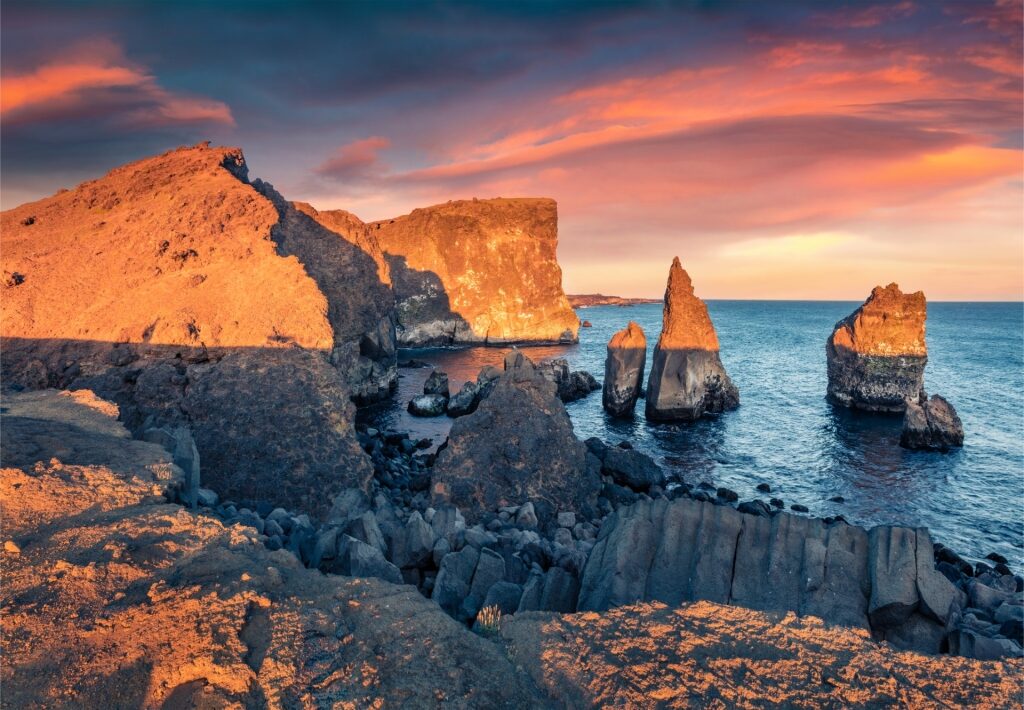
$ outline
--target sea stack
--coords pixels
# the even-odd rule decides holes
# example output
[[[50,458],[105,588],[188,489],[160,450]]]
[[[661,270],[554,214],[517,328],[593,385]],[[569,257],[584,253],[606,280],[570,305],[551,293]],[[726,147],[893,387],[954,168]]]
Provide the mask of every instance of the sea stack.
[[[739,393],[727,374],[719,356],[719,342],[705,303],[695,296],[691,279],[676,256],[671,267],[664,302],[662,331],[655,349],[646,395],[646,417],[656,421],[693,421],[707,415],[714,415],[739,406]]]
[[[894,282],[884,288],[877,286],[863,305],[846,318],[838,322],[826,345],[829,399],[839,405],[870,411],[904,412],[907,400],[917,401],[923,389],[923,377],[927,359],[925,336],[926,302],[923,292],[904,294]]]
[[[613,335],[607,346],[607,351],[602,402],[605,410],[614,417],[632,416],[636,402],[639,397],[643,383],[647,347],[645,335],[641,327],[631,320],[626,327]]]

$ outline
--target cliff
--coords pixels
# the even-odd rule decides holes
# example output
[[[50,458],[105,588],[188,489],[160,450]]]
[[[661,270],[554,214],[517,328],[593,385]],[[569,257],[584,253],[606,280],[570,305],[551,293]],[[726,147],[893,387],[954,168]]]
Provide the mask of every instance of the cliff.
[[[873,411],[904,411],[906,399],[917,399],[923,388],[924,369],[927,363],[927,349],[925,339],[926,301],[923,292],[904,294],[894,282],[885,287],[876,286],[865,303],[851,314],[837,323],[826,345],[829,399],[844,406]]]
[[[634,298],[614,296],[608,296],[600,294],[567,295],[571,307],[575,309],[606,305],[627,306],[643,304],[657,303],[662,302],[658,299],[638,298]]]
[[[346,238],[283,199],[266,182],[250,182],[241,150],[200,145],[168,152],[117,168],[102,178],[2,213],[0,261],[5,275],[0,330],[4,352],[2,371],[5,386],[89,388],[118,403],[124,422],[137,437],[162,425],[191,427],[203,463],[203,476],[243,501],[265,495],[276,502],[311,506],[311,512],[326,513],[332,493],[349,486],[366,487],[373,471],[352,434],[353,399],[370,400],[386,395],[397,378],[391,290],[379,275],[387,266],[367,235]]]
[[[387,257],[395,290],[399,344],[406,346],[464,343],[559,342],[576,340],[579,323],[562,290],[560,268],[556,260],[557,234],[557,212],[554,200],[526,198],[458,201],[412,211],[409,215],[370,224]]]
[[[664,301],[662,331],[655,349],[646,397],[646,415],[649,419],[662,421],[677,420],[691,421],[707,415],[714,415],[739,405],[739,394],[726,372],[719,355],[719,342],[705,303],[695,295],[691,279],[676,257],[671,265]]]

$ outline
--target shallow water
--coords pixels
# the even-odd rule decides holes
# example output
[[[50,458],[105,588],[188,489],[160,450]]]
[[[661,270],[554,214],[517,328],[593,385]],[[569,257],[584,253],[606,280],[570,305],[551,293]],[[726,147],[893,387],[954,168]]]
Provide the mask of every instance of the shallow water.
[[[741,393],[741,407],[718,418],[691,424],[647,424],[640,401],[634,420],[614,420],[603,414],[600,391],[567,407],[579,437],[597,436],[613,443],[626,439],[656,458],[666,469],[688,483],[707,482],[732,488],[744,499],[769,497],[754,490],[758,483],[769,482],[773,496],[808,506],[814,516],[841,515],[861,525],[894,524],[929,527],[935,539],[968,556],[979,558],[992,551],[1004,554],[1018,570],[1024,563],[1024,303],[932,303],[928,305],[926,390],[949,398],[963,421],[966,437],[964,449],[950,453],[910,452],[899,447],[901,416],[860,414],[835,407],[825,401],[826,375],[824,344],[835,323],[859,304],[842,302],[712,301],[707,304],[719,336],[723,363]],[[596,307],[578,311],[594,327],[581,329],[579,345],[522,348],[533,360],[565,356],[573,369],[586,369],[602,380],[606,342],[631,319],[643,326],[648,339],[648,363],[662,323],[660,303],[625,307]],[[400,369],[399,390],[392,403],[360,413],[365,421],[442,441],[452,421],[448,418],[420,419],[406,414],[405,405],[420,389],[431,369]],[[487,364],[500,365],[507,348],[409,349],[401,355],[429,362],[449,373],[453,393]],[[827,499],[839,495],[845,502],[833,503]]]

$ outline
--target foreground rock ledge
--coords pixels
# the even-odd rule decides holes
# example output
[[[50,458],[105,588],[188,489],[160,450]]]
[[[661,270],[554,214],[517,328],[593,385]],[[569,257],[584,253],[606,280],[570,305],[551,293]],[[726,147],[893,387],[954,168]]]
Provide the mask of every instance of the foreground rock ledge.
[[[906,399],[917,400],[923,388],[924,369],[927,363],[927,349],[925,339],[926,301],[923,292],[904,294],[894,282],[885,287],[877,286],[863,305],[847,317],[837,323],[826,345],[829,400],[844,406],[869,411],[904,412]]]
[[[5,707],[343,707],[548,708],[604,706],[643,707],[666,705],[756,707],[772,702],[815,707],[942,706],[1015,707],[1024,668],[1020,661],[991,663],[899,653],[856,630],[826,628],[814,619],[763,613],[704,602],[673,610],[659,604],[641,604],[598,614],[523,613],[503,619],[497,644],[473,634],[409,587],[322,574],[303,568],[289,552],[268,552],[250,528],[230,526],[166,502],[183,477],[160,447],[129,439],[110,404],[84,393],[5,394],[0,492],[4,502],[3,585],[0,589],[0,645]]]
[[[704,302],[695,296],[692,282],[676,256],[671,266],[665,297],[662,332],[655,349],[646,395],[646,417],[656,421],[691,421],[732,409],[739,405],[739,392],[727,375],[720,358],[717,335]]]

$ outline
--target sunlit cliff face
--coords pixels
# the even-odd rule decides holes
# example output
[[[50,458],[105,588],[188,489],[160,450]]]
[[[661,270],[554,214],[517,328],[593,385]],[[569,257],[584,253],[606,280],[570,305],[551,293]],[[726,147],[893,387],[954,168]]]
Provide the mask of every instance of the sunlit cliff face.
[[[934,299],[1019,299],[1024,288],[1021,157],[1021,11],[1019,1],[844,4],[790,2],[694,10],[636,9],[567,5],[555,12],[494,6],[465,11],[409,7],[341,13],[268,6],[259,12],[205,10],[190,21],[183,40],[161,29],[184,20],[151,10],[50,12],[9,2],[5,10],[3,90],[5,208],[174,142],[211,138],[244,146],[255,170],[283,192],[321,208],[345,208],[368,220],[392,217],[419,205],[475,196],[550,196],[560,203],[560,255],[566,290],[658,297],[663,266],[677,252],[700,277],[707,298],[861,298],[866,287],[895,280]],[[239,30],[232,39],[205,37],[228,22]]]

